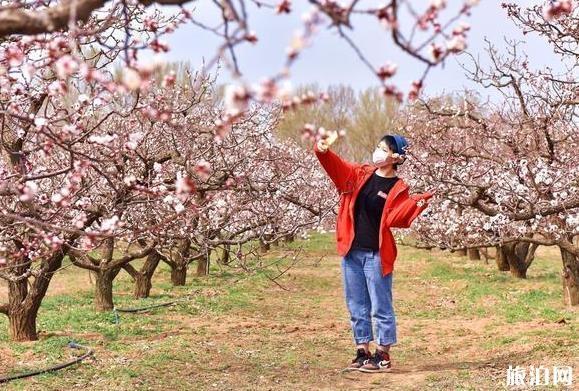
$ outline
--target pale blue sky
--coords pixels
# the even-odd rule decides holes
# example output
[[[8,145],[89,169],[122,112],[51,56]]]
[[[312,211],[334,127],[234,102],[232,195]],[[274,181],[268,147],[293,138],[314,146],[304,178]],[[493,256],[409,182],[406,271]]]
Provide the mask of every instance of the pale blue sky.
[[[304,83],[317,82],[323,87],[337,83],[348,84],[357,89],[378,85],[377,80],[356,56],[352,49],[334,31],[324,29],[319,32],[312,46],[306,50],[292,68],[291,78],[294,86]],[[247,43],[238,47],[239,63],[246,79],[251,82],[257,82],[264,76],[275,74],[284,62],[286,47],[296,29],[301,27],[300,14],[310,8],[306,0],[298,0],[293,2],[295,11],[289,15],[272,15],[272,9],[257,9],[250,3],[250,25],[260,40],[254,45]],[[561,62],[543,39],[533,35],[523,36],[520,31],[506,16],[506,12],[501,6],[502,0],[482,0],[473,11],[471,17],[465,19],[472,27],[468,38],[469,52],[484,59],[485,37],[502,49],[504,45],[503,37],[525,41],[524,48],[529,55],[533,66],[550,66],[561,71]],[[411,82],[422,74],[424,67],[394,46],[387,33],[377,22],[375,18],[367,16],[359,16],[352,19],[356,29],[352,34],[359,46],[375,67],[391,60],[399,65],[398,73],[394,80],[400,88],[407,90]],[[169,38],[171,52],[165,57],[169,60],[187,60],[195,67],[202,65],[202,59],[212,57],[220,41],[210,33],[190,25],[179,29]],[[459,90],[464,88],[477,89],[486,97],[488,93],[467,79],[457,61],[468,61],[464,56],[448,58],[444,68],[440,67],[431,70],[426,82],[425,92],[430,95]],[[216,24],[215,6],[205,2],[199,2],[195,13],[197,18],[210,25]],[[537,0],[518,1],[521,6],[539,4]],[[463,3],[458,0],[448,0],[450,8]],[[219,80],[223,82],[230,80],[228,73],[222,73]],[[413,4],[421,4],[427,0],[415,0]],[[378,2],[366,1],[369,6]]]

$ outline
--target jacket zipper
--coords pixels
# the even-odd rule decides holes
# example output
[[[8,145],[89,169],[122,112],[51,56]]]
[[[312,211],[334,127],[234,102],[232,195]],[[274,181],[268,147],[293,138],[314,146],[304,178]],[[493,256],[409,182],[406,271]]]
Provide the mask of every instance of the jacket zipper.
[[[379,252],[382,246],[382,237],[383,221],[386,211],[386,209],[388,205],[389,197],[387,197],[387,199],[385,203],[383,212],[381,216],[379,232]],[[390,203],[394,203],[394,201],[399,194],[405,189],[403,188],[398,190],[397,191],[392,197],[392,202]],[[395,186],[402,182],[400,180],[396,182]],[[392,192],[390,192],[389,195],[390,196]]]

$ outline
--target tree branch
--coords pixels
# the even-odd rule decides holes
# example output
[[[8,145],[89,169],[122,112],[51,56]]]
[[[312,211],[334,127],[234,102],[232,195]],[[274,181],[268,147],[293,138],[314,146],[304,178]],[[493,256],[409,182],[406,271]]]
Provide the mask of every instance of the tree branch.
[[[7,8],[0,11],[0,36],[6,36],[14,34],[31,35],[43,33],[48,33],[59,30],[67,30],[72,16],[76,16],[76,21],[86,21],[94,11],[103,7],[109,0],[62,0],[57,5],[38,10],[32,10],[21,8]],[[192,0],[140,0],[139,2],[145,6],[149,6],[155,3],[163,5],[182,5]]]
[[[126,264],[121,267],[130,275],[133,280],[136,280],[138,276],[140,273],[129,263]]]
[[[121,267],[136,259],[142,258],[150,254],[155,248],[157,244],[156,241],[150,245],[142,250],[131,254],[128,254],[106,265],[105,269],[114,269],[118,267]]]
[[[95,265],[93,261],[89,257],[88,255],[83,253],[83,252],[73,248],[70,248],[68,252],[69,258],[74,265],[79,267],[97,272],[99,271],[99,267]]]

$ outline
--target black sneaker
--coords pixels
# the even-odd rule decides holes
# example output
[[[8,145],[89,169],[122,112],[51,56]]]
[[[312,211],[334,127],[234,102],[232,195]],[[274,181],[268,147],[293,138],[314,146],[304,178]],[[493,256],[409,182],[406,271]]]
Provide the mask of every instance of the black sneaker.
[[[387,372],[391,371],[391,363],[389,353],[381,351],[377,349],[374,355],[369,359],[364,362],[364,364],[357,370],[364,372]]]
[[[371,358],[371,354],[368,352],[363,348],[358,348],[356,352],[356,356],[352,361],[350,365],[345,369],[348,370],[357,370],[364,365],[365,362]]]

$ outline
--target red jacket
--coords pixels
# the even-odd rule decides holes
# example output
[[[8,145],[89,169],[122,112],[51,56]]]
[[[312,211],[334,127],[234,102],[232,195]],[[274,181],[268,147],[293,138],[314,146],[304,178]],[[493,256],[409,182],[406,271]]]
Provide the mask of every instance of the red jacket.
[[[347,162],[329,149],[325,152],[319,151],[315,143],[314,151],[321,164],[335,185],[340,194],[340,198],[336,229],[337,248],[339,255],[345,256],[350,249],[354,236],[354,207],[357,196],[361,188],[378,167],[368,164],[360,164]],[[426,201],[432,197],[431,193],[409,195],[409,187],[400,177],[388,194],[381,218],[379,237],[379,247],[382,266],[382,272],[384,276],[392,272],[397,253],[396,243],[390,228],[409,228],[412,222],[428,205]]]

